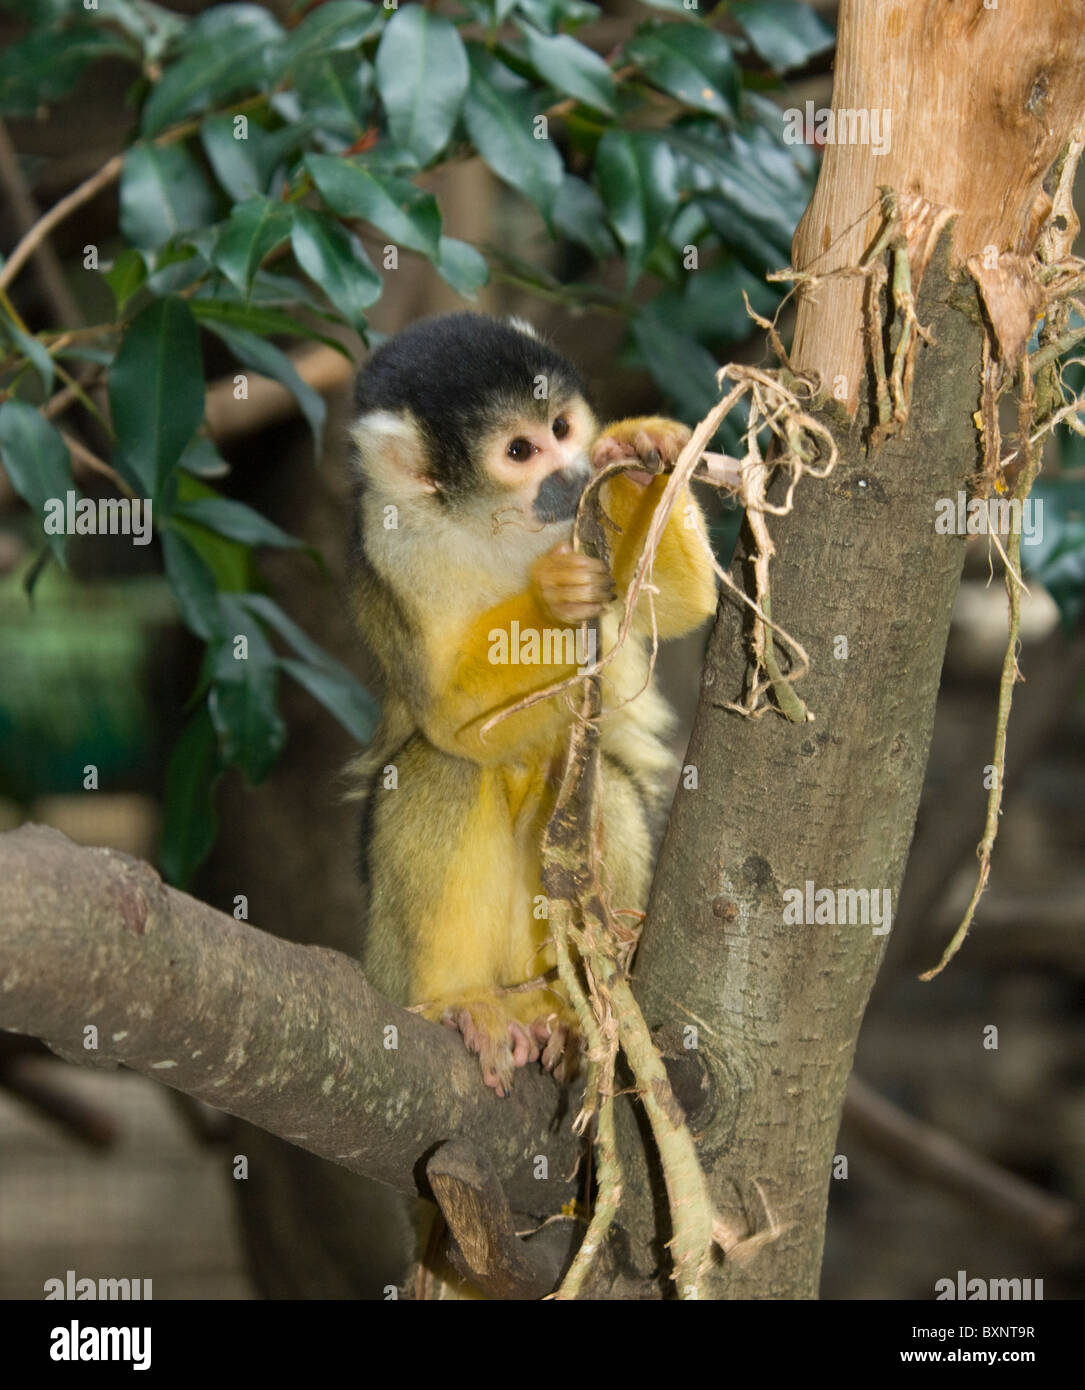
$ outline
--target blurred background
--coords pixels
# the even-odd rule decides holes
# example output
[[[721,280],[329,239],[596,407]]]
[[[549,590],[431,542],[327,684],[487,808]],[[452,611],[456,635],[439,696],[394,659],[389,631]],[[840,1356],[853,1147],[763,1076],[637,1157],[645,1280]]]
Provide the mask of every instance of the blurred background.
[[[863,1027],[856,1068],[865,1088],[845,1118],[832,1188],[822,1293],[827,1298],[930,1298],[939,1277],[1042,1277],[1045,1298],[1081,1296],[1085,1279],[1079,1210],[1085,1197],[1085,1038],[1082,1031],[1085,893],[1085,641],[1080,628],[1083,451],[1063,440],[1050,464],[1066,485],[1045,516],[1063,546],[1027,599],[1004,811],[991,882],[962,955],[930,985],[916,977],[937,960],[972,890],[1006,621],[1005,592],[982,537],[972,542],[945,667],[926,789],[888,956]],[[76,1275],[152,1278],[155,1298],[374,1297],[398,1277],[398,1221],[378,1192],[347,1173],[132,1074],[78,1070],[26,1039],[0,1033],[0,1298],[40,1298],[46,1278]],[[26,595],[39,544],[28,509],[0,470],[0,830],[42,821],[86,845],[108,845],[156,863],[161,851],[168,763],[189,715],[204,646],[182,623],[156,544],[134,548],[127,537],[71,537],[68,569],[45,565]],[[320,452],[290,390],[260,377],[244,410],[234,409],[231,360],[221,345],[205,344],[208,430],[227,471],[214,484],[322,553],[324,569],[291,549],[260,549],[262,585],[288,615],[364,684],[372,673],[350,627],[347,592],[349,383],[367,348],[356,332],[330,325],[354,363],[324,344],[306,344],[294,358],[328,409]],[[217,782],[215,845],[186,887],[225,912],[244,893],[252,923],[294,940],[356,951],[364,908],[356,867],[356,811],[343,801],[341,770],[358,743],[321,703],[291,681],[279,689],[286,744],[257,787],[232,768]],[[555,291],[586,273],[584,248],[549,234],[540,213],[477,157],[460,157],[424,174],[450,235],[472,244],[514,248],[521,270],[506,265],[479,294],[477,308],[528,317],[581,365],[604,416],[690,409],[637,349],[621,313],[572,311]],[[0,243],[9,250],[38,215],[99,168],[131,139],[130,68],[106,56],[46,111],[27,114],[8,104],[0,132]],[[61,225],[18,283],[17,307],[25,323],[97,324],[114,313],[109,286],[80,267],[87,243],[119,253],[117,188],[112,186]],[[716,360],[769,361],[762,334],[748,334],[735,287],[757,287],[748,257],[721,255],[680,316],[665,277],[646,272],[636,295],[663,304]],[[464,300],[422,257],[389,274],[367,318],[373,334],[390,333],[421,315],[464,306]],[[832,52],[826,46],[787,73],[786,89],[725,21],[747,73],[780,105],[829,104]],[[576,36],[606,56],[651,14],[634,3],[594,6]],[[689,731],[703,638],[664,651],[664,682]],[[0,10],[0,43],[11,46],[26,34],[25,5]],[[74,474],[85,495],[111,495],[110,483],[74,453]],[[596,270],[600,284],[620,293],[625,267],[617,256]],[[735,522],[711,499],[724,551]],[[261,6],[289,25],[300,9],[283,2]],[[233,1154],[249,1154],[249,1180],[233,1180]],[[166,9],[189,17],[215,7],[174,2]],[[100,768],[99,790],[82,789],[86,764]],[[836,5],[809,6],[832,31]],[[962,1145],[945,1171],[944,1140]],[[385,238],[374,233],[366,244],[375,260]]]

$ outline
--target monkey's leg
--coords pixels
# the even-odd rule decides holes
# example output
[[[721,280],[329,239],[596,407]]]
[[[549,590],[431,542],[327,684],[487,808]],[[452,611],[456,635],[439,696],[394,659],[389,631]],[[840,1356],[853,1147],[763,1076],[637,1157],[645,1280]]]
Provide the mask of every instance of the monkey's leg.
[[[425,1004],[424,1015],[459,1029],[468,1048],[478,1054],[485,1083],[507,1095],[515,1069],[539,1058],[539,1046],[497,987],[505,981],[509,939],[516,919],[528,910],[522,870],[522,851],[516,841],[507,799],[498,771],[441,753],[418,736],[396,756],[397,786],[375,793],[374,826],[368,856],[372,885],[369,940],[362,962],[376,987],[404,1003]]]

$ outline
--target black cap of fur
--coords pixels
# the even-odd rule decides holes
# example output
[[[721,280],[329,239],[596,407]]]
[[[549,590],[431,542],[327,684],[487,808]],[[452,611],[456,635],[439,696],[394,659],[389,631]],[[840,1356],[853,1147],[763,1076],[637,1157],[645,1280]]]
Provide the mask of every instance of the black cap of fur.
[[[427,443],[429,474],[446,499],[478,488],[475,461],[480,434],[526,417],[546,421],[553,404],[586,394],[580,375],[570,362],[546,343],[503,320],[469,311],[422,319],[398,333],[376,351],[356,380],[356,404],[360,415],[377,410],[408,413],[419,426]],[[536,379],[546,377],[548,397],[535,400]]]

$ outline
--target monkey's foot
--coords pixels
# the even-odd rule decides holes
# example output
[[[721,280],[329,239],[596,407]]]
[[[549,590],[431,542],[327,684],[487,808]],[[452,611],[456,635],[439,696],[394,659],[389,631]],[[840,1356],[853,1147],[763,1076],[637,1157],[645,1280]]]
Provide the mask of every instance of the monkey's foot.
[[[450,1005],[444,1009],[440,1019],[444,1025],[459,1031],[467,1048],[478,1056],[484,1082],[503,1098],[510,1093],[515,1070],[539,1059],[541,1049],[533,1033],[499,1005],[487,1001],[477,1000]]]
[[[573,1022],[564,1017],[562,1012],[555,1012],[536,1018],[530,1025],[530,1032],[541,1052],[541,1063],[546,1070],[552,1071],[556,1079],[561,1082],[571,1081],[577,1074],[580,1064],[580,1035]]]
[[[631,471],[628,476],[645,485],[663,466],[674,463],[690,437],[690,430],[679,422],[661,417],[645,417],[621,421],[609,426],[596,442],[592,456],[592,464],[597,470],[617,461],[635,458],[644,462],[648,469]]]

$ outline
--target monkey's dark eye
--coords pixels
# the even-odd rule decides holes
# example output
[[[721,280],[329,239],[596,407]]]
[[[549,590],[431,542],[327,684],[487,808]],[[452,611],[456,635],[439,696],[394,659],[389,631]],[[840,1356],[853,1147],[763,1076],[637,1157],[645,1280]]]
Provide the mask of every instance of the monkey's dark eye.
[[[559,416],[553,423],[552,430],[555,437],[560,440],[568,436],[570,432],[571,427],[567,419],[563,416]]]
[[[534,447],[527,438],[519,437],[509,443],[506,450],[507,456],[517,461],[524,461],[531,457],[534,451]]]

